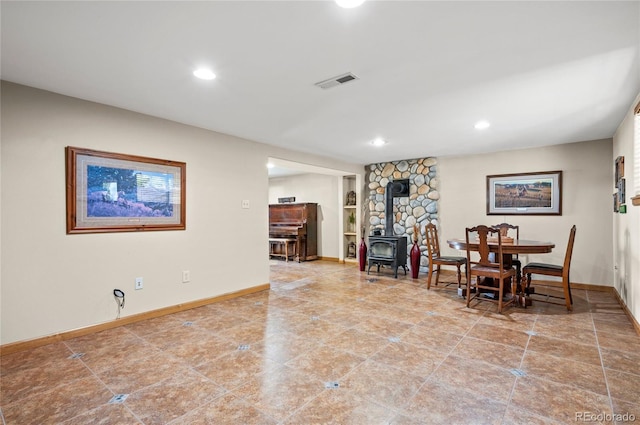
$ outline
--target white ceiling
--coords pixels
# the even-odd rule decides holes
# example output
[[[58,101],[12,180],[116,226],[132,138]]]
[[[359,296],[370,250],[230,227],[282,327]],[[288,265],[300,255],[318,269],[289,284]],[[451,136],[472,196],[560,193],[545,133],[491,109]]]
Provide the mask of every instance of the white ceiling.
[[[8,2],[1,2],[1,77],[6,80],[160,117],[257,141],[361,164],[429,156],[469,154],[566,143],[611,137],[640,89],[640,3],[636,1],[505,2],[368,1],[357,9],[343,9],[328,1],[314,1]],[[360,79],[324,91],[314,83],[350,71]],[[218,76],[214,81],[196,80],[191,71],[202,65],[210,66]],[[493,126],[481,133],[472,127],[480,119],[488,119]],[[390,142],[380,149],[368,145],[369,140],[382,136]]]

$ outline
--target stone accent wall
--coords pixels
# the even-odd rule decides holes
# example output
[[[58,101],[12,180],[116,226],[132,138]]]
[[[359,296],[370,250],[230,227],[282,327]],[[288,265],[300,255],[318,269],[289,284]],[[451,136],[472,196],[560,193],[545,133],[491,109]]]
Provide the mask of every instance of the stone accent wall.
[[[368,173],[367,177],[369,192],[369,235],[376,229],[381,229],[384,236],[385,218],[385,189],[390,180],[409,179],[410,189],[409,197],[394,198],[393,205],[394,222],[393,227],[393,235],[404,235],[408,237],[408,246],[409,252],[413,245],[414,224],[418,224],[420,233],[418,241],[421,252],[421,265],[426,266],[428,262],[426,250],[423,239],[425,225],[429,222],[437,222],[439,193],[437,189],[438,183],[436,171],[437,159],[432,157],[427,158],[406,160],[367,165]]]

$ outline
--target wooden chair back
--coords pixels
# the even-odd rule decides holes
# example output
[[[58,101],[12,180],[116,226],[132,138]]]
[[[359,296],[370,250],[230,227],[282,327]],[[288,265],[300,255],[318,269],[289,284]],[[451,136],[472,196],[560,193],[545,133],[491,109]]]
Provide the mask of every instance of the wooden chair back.
[[[519,225],[515,225],[508,223],[501,223],[493,226],[491,226],[500,229],[501,235],[503,237],[509,236],[510,231],[513,230],[515,233],[515,240],[519,239]]]
[[[427,246],[428,256],[429,259],[440,258],[440,249],[437,228],[433,223],[428,223],[425,227],[425,242]]]
[[[517,289],[514,280],[516,273],[515,269],[511,267],[505,269],[502,245],[502,236],[499,228],[481,225],[466,229],[467,259],[467,307],[469,307],[472,299],[495,302],[498,306],[498,313],[502,313],[503,307],[515,303],[515,296],[504,301],[505,287],[510,281],[512,287],[511,292],[514,296]],[[472,244],[477,246],[479,260],[475,261],[471,260]],[[475,293],[472,297],[472,279],[475,275]],[[486,298],[487,290],[495,294],[490,298]]]
[[[470,228],[466,228],[467,260],[468,265],[476,264],[486,267],[503,268],[502,242],[502,238],[499,228],[491,227],[484,225],[480,225]],[[470,244],[478,244],[478,250],[479,260],[475,261],[471,261],[471,252],[473,252],[470,248]],[[498,251],[491,255],[489,244],[490,238],[492,241],[497,241]]]
[[[569,281],[569,276],[570,266],[574,244],[575,237],[576,233],[576,225],[573,225],[571,229],[563,265],[563,280]]]
[[[492,226],[493,227],[500,229],[500,233],[502,238],[509,237],[513,238],[515,235],[515,240],[520,240],[519,231],[519,225],[515,225],[505,222]],[[516,267],[516,279],[519,286],[521,282],[521,269],[522,265],[519,259],[519,254],[511,254],[511,261],[512,265]],[[508,234],[511,233],[511,236]]]
[[[425,227],[425,243],[427,246],[428,261],[429,259],[428,270],[427,289],[431,288],[432,275],[436,275],[435,284],[437,287],[440,275],[441,266],[452,266],[456,267],[457,274],[456,272],[458,288],[461,288],[461,267],[466,265],[467,257],[457,256],[441,256],[437,227],[432,223],[427,223]],[[467,275],[466,268],[465,270],[465,275]],[[447,286],[451,284],[452,283],[448,283]]]

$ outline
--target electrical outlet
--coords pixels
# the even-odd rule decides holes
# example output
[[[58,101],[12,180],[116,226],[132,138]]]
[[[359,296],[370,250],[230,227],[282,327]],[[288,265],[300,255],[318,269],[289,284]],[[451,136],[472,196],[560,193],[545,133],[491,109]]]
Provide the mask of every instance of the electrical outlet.
[[[182,282],[185,283],[190,282],[190,271],[186,270],[182,272]]]
[[[144,284],[143,283],[143,277],[137,277],[135,280],[135,289],[138,290],[143,289]]]
[[[250,201],[248,200],[242,200],[242,201],[241,205],[243,209],[249,209],[250,207]]]

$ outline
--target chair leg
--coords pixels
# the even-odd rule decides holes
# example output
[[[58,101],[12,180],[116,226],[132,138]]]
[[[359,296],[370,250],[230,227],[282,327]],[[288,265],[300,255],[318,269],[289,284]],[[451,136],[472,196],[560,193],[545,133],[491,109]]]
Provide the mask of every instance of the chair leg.
[[[435,286],[438,286],[439,278],[440,277],[441,265],[438,264],[436,270],[437,274],[436,275],[435,282]]]
[[[503,301],[503,286],[504,282],[502,278],[500,278],[499,281],[498,300],[498,313],[501,314],[502,314]]]
[[[471,300],[479,295],[479,290],[478,286],[480,283],[480,278],[478,275],[475,280],[476,284],[475,288],[474,288],[472,283],[473,279],[472,277],[467,280],[466,285],[466,295],[467,301],[466,305],[468,309],[470,306],[470,302]],[[475,295],[471,295],[473,292]]]
[[[512,287],[511,289],[512,293],[512,297],[513,301],[512,302],[517,304],[519,301],[518,295],[520,295],[517,292],[519,283],[516,282],[515,279],[512,279]]]
[[[565,301],[568,311],[572,311],[572,302],[569,285],[569,282],[563,279],[563,287],[564,291]]]
[[[430,262],[428,270],[427,285],[427,289],[430,289],[432,277],[433,272],[434,272],[433,266]]]
[[[525,277],[524,275],[523,277],[525,281],[523,286],[522,287],[522,296],[526,298],[527,297],[531,297],[531,294],[529,290],[530,289],[531,279],[531,273],[527,273]],[[526,308],[527,302],[525,298],[524,303],[525,308]]]
[[[461,269],[460,265],[457,265],[457,274],[458,288],[462,287],[461,286]]]

